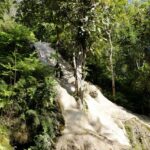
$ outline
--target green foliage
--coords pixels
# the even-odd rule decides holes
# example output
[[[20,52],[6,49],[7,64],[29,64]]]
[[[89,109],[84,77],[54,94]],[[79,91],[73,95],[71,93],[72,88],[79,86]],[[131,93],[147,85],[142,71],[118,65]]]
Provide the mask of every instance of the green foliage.
[[[32,126],[33,129],[35,129],[40,125],[40,121],[38,117],[37,112],[34,110],[27,110],[26,112],[26,116],[25,114],[26,119],[25,119],[28,126]]]
[[[57,105],[54,104],[55,93],[54,88],[55,82],[53,76],[53,70],[47,65],[43,64],[39,61],[37,53],[31,48],[31,44],[36,40],[34,35],[32,31],[26,27],[11,21],[9,22],[3,22],[0,27],[0,65],[1,72],[0,73],[0,118],[8,118],[13,121],[6,124],[11,130],[11,143],[18,148],[25,149],[35,145],[40,141],[46,143],[50,139],[51,143],[50,147],[54,147],[55,137],[60,134],[60,125],[65,123],[60,119],[60,113],[57,109]]]
[[[8,128],[3,127],[5,126],[0,125],[0,149],[3,150],[13,150],[13,148],[10,144],[9,133],[7,129]]]
[[[10,98],[12,94],[13,96],[13,92],[11,88],[12,87],[10,87],[6,84],[4,80],[1,80],[0,85],[0,108],[4,108],[6,105],[11,104]]]
[[[95,38],[97,42],[94,43],[93,48],[95,49],[96,53],[88,56],[88,74],[87,79],[101,86],[106,96],[113,100],[117,103],[135,112],[149,115],[150,111],[149,82],[149,66],[150,68],[148,49],[146,53],[144,49],[149,47],[150,43],[149,36],[150,36],[149,21],[148,22],[149,6],[150,6],[149,1],[141,3],[135,3],[129,4],[124,1],[107,1],[105,2],[100,2],[103,4],[100,4],[101,10],[98,11],[99,15],[99,22],[97,22],[97,32],[100,36],[97,38]],[[113,63],[115,75],[116,85],[116,91],[117,91],[115,99],[111,97],[111,87],[110,60],[110,55],[108,38],[106,32],[111,30],[113,46]]]
[[[96,18],[94,16],[96,12],[95,10],[97,5],[98,0],[94,1],[88,0],[90,1],[82,1],[82,0],[78,2],[72,1],[71,2],[67,1],[53,1],[47,0],[43,2],[44,1],[38,0],[39,1],[34,0],[31,2],[24,0],[19,4],[19,8],[17,12],[17,18],[16,20],[20,22],[33,29],[38,39],[46,41],[51,41],[49,42],[60,44],[62,48],[58,47],[61,52],[61,48],[66,50],[70,53],[69,57],[71,57],[73,52],[80,51],[82,50],[79,50],[83,48],[89,50],[93,41],[94,40],[90,37],[93,37],[93,26],[95,26],[94,22]]]
[[[38,39],[52,42],[65,59],[72,63],[73,54],[75,51],[76,56],[76,60],[80,63],[85,60],[83,56],[81,62],[78,53],[84,51],[87,55],[87,63],[88,69],[84,66],[84,72],[88,70],[88,74],[87,79],[101,86],[106,92],[107,96],[112,99],[112,97],[110,93],[111,89],[112,72],[110,71],[113,69],[114,78],[116,82],[116,91],[117,91],[115,99],[117,103],[122,105],[134,111],[146,114],[149,114],[149,87],[148,79],[149,61],[146,60],[144,49],[150,45],[149,35],[150,36],[149,1],[141,2],[137,1],[130,3],[126,0],[120,0],[82,1],[74,2],[76,1],[53,1],[47,0],[44,2],[40,0],[34,0],[31,2],[24,0],[19,4],[19,7],[16,20],[29,27],[32,28]],[[141,69],[146,62],[148,67],[142,73]],[[111,45],[110,42],[109,33],[111,36]],[[114,50],[111,53],[110,47]],[[110,62],[110,55],[112,60]]]
[[[20,53],[22,50],[24,53],[28,53],[24,51],[27,51],[29,48],[29,43],[31,43],[35,41],[35,37],[33,33],[34,32],[32,32],[26,27],[16,23],[12,21],[8,21],[6,22],[2,22],[4,23],[0,24],[0,45],[1,53],[2,53],[6,52],[4,53],[12,52],[16,50]]]
[[[46,133],[42,133],[44,134],[41,134],[37,136],[36,135],[35,141],[36,145],[30,148],[29,150],[42,150],[40,149],[45,150],[50,150],[54,147],[52,147],[52,142],[51,137]]]
[[[43,111],[43,110],[47,112],[47,111],[51,112],[52,110],[51,109],[55,107],[54,105],[54,101],[55,93],[53,88],[52,87],[54,86],[54,82],[51,76],[50,75],[52,71],[48,67],[41,64],[35,56],[36,55],[31,55],[28,57],[24,57],[24,59],[17,60],[16,69],[16,74],[14,71],[12,67],[12,74],[13,82],[12,84],[8,82],[4,84],[4,80],[1,84],[1,104],[2,112],[6,114],[8,114],[8,113],[13,115],[12,117],[20,115],[25,113],[25,119],[28,130],[28,132],[26,130],[27,134],[30,131],[30,137],[34,138],[38,131],[39,126],[41,126],[43,131],[48,134],[50,134],[51,139],[53,139],[56,131],[53,130],[54,126],[51,126],[51,131],[47,128],[50,126],[49,121],[45,118],[44,117],[49,116],[51,115],[47,113],[42,115],[45,116],[43,117],[38,115]],[[20,134],[20,131],[17,131],[15,139],[15,143],[17,143],[16,139],[20,139],[22,137],[18,138],[18,134]],[[1,76],[6,80],[8,79],[6,78],[12,77],[10,75],[5,75],[5,77]],[[57,118],[57,116],[56,116],[55,116],[51,118],[51,122],[55,121],[53,119]],[[3,66],[7,73],[7,69],[11,69],[6,67],[7,66]],[[25,133],[21,132],[23,137],[25,137]],[[16,75],[16,79],[14,80],[14,72]],[[45,125],[47,120],[47,126]],[[42,121],[41,120],[40,122],[41,118],[43,118]],[[47,68],[49,69],[45,69],[45,67]],[[46,120],[45,122],[44,124],[44,120]],[[5,72],[4,70],[3,73]]]
[[[74,54],[78,66],[82,65],[83,73],[88,72],[87,79],[101,86],[106,95],[117,103],[126,107],[135,112],[150,115],[150,85],[149,81],[150,73],[150,58],[144,50],[150,46],[150,28],[149,9],[150,5],[149,1],[141,2],[136,1],[129,4],[127,0],[98,0],[94,1],[90,0],[69,1],[53,0],[34,0],[30,1],[26,0],[22,0],[18,5],[17,15],[15,19],[16,22],[8,20],[2,21],[5,13],[9,10],[10,4],[7,0],[0,2],[0,91],[0,113],[11,118],[19,118],[19,123],[15,123],[14,132],[14,145],[21,146],[21,142],[25,148],[38,149],[53,149],[56,137],[60,135],[60,128],[64,123],[61,113],[58,110],[54,100],[55,94],[53,87],[55,84],[53,77],[53,70],[39,61],[37,57],[37,53],[31,49],[31,44],[37,39],[50,42],[63,56],[66,59],[73,64],[72,58]],[[112,98],[111,90],[112,68],[116,84],[116,97]],[[26,146],[25,143],[33,143],[30,145]],[[21,128],[19,128],[17,124],[21,124]]]
[[[4,15],[9,12],[11,4],[11,0],[1,0],[0,3],[0,21],[4,19]]]

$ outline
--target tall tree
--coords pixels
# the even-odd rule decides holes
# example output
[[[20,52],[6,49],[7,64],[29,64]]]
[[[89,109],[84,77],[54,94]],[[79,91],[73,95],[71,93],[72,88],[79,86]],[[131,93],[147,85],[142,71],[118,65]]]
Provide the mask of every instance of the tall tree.
[[[109,1],[101,1],[100,6],[99,4],[100,9],[99,14],[99,19],[100,21],[97,26],[100,28],[100,38],[102,42],[98,42],[99,44],[103,43],[104,47],[103,45],[100,49],[100,52],[103,48],[106,54],[109,58],[109,67],[108,67],[110,71],[112,83],[112,94],[115,99],[116,92],[115,81],[116,72],[115,74],[115,56],[117,52],[119,46],[118,42],[120,37],[120,30],[124,29],[122,28],[125,24],[125,17],[127,17],[127,15],[125,9],[126,8],[128,3],[127,2],[126,0],[117,0],[115,1],[111,0]]]
[[[33,0],[31,2],[24,0],[20,3],[20,7],[18,12],[19,20],[25,24],[26,25],[32,27],[39,24],[53,24],[55,27],[55,37],[56,35],[55,41],[57,44],[61,41],[66,41],[71,45],[67,49],[71,48],[71,54],[75,74],[76,80],[77,96],[83,100],[83,88],[82,90],[83,85],[83,81],[85,78],[85,74],[86,56],[90,49],[93,42],[91,38],[92,32],[91,27],[96,24],[94,24],[95,14],[98,0],[96,1],[90,0],[84,1],[86,0],[70,1],[59,1],[61,0],[53,1],[46,0],[44,2],[40,0],[37,1]],[[43,11],[43,7],[45,8]],[[67,38],[66,40],[66,36],[67,34]],[[29,22],[27,21],[30,20]]]

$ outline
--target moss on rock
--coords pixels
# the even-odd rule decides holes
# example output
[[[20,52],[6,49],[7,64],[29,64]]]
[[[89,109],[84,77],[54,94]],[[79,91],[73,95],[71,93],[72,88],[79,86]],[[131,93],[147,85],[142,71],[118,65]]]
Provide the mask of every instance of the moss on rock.
[[[150,146],[150,128],[145,124],[139,121],[138,119],[134,118],[132,119],[131,119],[125,122],[125,128],[128,135],[128,137],[130,141],[132,148],[132,150],[149,150]]]

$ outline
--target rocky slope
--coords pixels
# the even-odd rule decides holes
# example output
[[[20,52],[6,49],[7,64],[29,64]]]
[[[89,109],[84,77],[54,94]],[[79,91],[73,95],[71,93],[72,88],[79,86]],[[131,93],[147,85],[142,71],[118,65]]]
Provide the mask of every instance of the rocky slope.
[[[84,96],[85,102],[87,106],[87,109],[79,109],[78,104],[73,96],[75,91],[74,83],[75,85],[75,80],[71,66],[60,57],[59,62],[63,73],[63,77],[57,81],[56,92],[57,90],[57,96],[56,100],[59,104],[65,121],[65,127],[62,131],[62,136],[58,138],[58,141],[56,147],[57,150],[150,150],[150,123],[149,119],[145,119],[144,117],[140,117],[109,101],[102,93],[99,88],[87,82],[84,83],[84,91],[85,89]],[[39,42],[35,44],[38,51],[40,58],[43,62],[49,63],[52,66],[54,66],[56,62],[53,57],[50,57],[51,54],[55,54],[55,51],[46,43],[41,43]]]

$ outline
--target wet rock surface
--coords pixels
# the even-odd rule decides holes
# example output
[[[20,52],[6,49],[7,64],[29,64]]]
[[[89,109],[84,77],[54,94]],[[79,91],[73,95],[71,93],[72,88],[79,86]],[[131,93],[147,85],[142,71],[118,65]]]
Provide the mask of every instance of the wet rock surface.
[[[56,92],[57,95],[56,100],[60,106],[65,122],[65,126],[62,131],[62,136],[58,138],[56,146],[56,150],[149,150],[150,146],[149,144],[150,142],[149,135],[150,131],[149,118],[147,121],[143,121],[136,115],[113,103],[106,98],[102,93],[99,88],[92,84],[84,81],[84,99],[87,105],[87,110],[82,110],[78,108],[78,105],[74,96],[75,88],[75,80],[73,70],[71,66],[64,60],[59,56],[59,61],[63,75],[62,79],[57,79]],[[49,44],[43,43],[41,42],[36,45],[36,47],[38,50],[40,59],[45,63],[47,63],[51,66],[55,66],[56,59],[49,60],[50,56],[53,55],[54,51]]]

